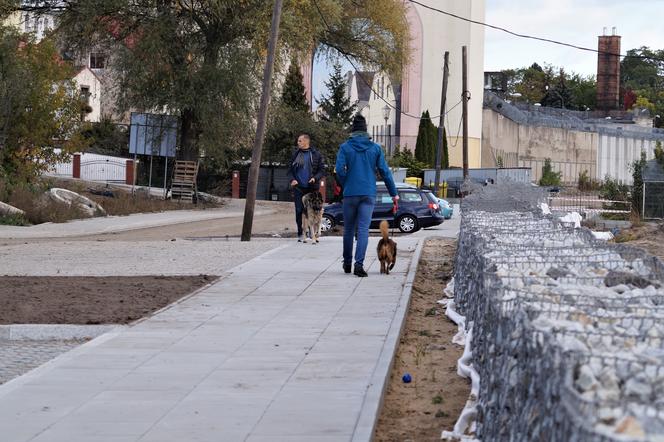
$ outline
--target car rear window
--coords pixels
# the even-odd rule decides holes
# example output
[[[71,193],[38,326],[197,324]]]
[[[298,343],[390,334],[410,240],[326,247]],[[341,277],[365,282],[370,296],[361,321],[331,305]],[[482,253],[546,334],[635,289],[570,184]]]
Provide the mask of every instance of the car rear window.
[[[392,204],[392,198],[387,191],[378,191],[376,195],[375,205],[376,204]]]
[[[437,199],[432,192],[423,192],[426,196],[429,201],[434,203],[438,203],[438,201]]]
[[[422,198],[419,192],[400,191],[402,192],[399,192],[400,196],[400,199],[405,202],[422,202]]]

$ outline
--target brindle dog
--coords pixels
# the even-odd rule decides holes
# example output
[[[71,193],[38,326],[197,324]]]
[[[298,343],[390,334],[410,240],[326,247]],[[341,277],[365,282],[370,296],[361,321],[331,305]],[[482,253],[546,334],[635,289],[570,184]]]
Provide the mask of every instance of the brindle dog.
[[[307,242],[308,238],[310,238],[314,244],[318,243],[321,232],[321,224],[323,212],[323,198],[320,192],[314,191],[303,196],[302,201],[304,209],[302,216],[302,223],[305,236],[302,242]]]

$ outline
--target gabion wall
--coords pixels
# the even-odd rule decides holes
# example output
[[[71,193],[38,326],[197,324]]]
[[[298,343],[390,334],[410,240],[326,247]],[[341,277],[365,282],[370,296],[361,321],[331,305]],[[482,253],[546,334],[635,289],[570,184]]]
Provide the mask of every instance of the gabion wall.
[[[466,316],[466,324],[472,328],[473,366],[481,375],[476,436],[485,441],[623,441],[664,440],[664,266],[660,260],[640,250],[599,241],[585,228],[575,229],[550,215],[543,215],[540,206],[543,196],[538,189],[512,184],[485,187],[464,199],[456,263],[454,299],[458,312]]]

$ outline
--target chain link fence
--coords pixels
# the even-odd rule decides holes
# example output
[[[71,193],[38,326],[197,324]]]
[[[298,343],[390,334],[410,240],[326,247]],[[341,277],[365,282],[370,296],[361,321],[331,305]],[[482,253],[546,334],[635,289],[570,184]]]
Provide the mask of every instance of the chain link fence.
[[[481,440],[530,441],[558,440],[575,441],[630,441],[663,440],[664,432],[664,264],[658,259],[638,249],[597,240],[587,228],[577,228],[541,211],[546,195],[539,189],[512,183],[478,188],[461,203],[462,218],[455,266],[454,301],[458,312],[466,316],[467,327],[471,330],[473,366],[480,376],[476,433]]]

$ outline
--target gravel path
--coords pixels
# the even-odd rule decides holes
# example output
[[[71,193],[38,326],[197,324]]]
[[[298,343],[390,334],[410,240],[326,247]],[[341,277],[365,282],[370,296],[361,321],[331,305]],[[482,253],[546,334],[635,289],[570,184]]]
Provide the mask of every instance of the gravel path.
[[[217,238],[205,240],[150,241],[138,242],[110,241],[106,242],[60,241],[0,246],[0,275],[24,276],[95,276],[140,275],[196,275],[200,274],[219,275],[237,265],[293,240],[281,239],[253,239],[249,242],[242,242],[238,239]]]

